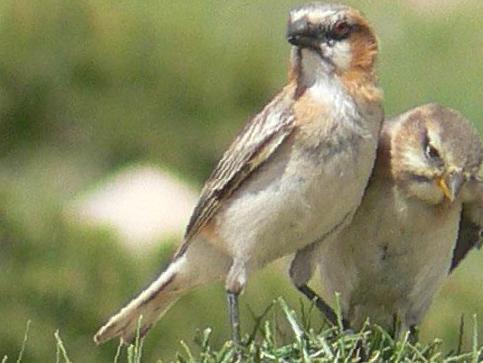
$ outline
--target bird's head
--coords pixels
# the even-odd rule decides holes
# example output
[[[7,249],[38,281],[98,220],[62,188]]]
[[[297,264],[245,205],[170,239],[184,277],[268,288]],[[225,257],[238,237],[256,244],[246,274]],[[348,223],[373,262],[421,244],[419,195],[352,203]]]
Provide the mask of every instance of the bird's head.
[[[476,178],[481,164],[481,144],[478,134],[468,121],[460,114],[455,111],[436,104],[428,104],[412,110],[400,116],[394,121],[398,128],[394,131],[391,141],[391,171],[396,183],[404,192],[407,196],[417,198],[430,204],[438,204],[446,201],[451,203],[457,199],[466,182]]]
[[[294,46],[293,53],[297,60],[296,65],[303,68],[302,72],[309,74],[326,73],[333,72],[340,75],[353,72],[372,73],[378,50],[377,40],[373,30],[367,21],[360,12],[347,6],[321,3],[312,3],[295,8],[290,11],[287,32],[287,39]]]

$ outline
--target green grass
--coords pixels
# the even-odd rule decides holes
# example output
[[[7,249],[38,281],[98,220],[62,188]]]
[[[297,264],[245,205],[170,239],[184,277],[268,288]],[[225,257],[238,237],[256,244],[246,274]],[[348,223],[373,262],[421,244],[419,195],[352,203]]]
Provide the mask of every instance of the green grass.
[[[25,322],[31,320],[28,343],[21,359],[25,363],[55,361],[57,342],[54,333],[58,328],[72,362],[111,362],[118,348],[113,344],[95,348],[91,337],[100,324],[151,280],[168,260],[178,241],[159,241],[159,247],[148,256],[137,258],[124,249],[110,229],[87,227],[65,219],[64,209],[77,195],[93,188],[119,169],[134,163],[148,163],[172,170],[190,184],[200,186],[232,138],[247,119],[258,111],[285,82],[289,47],[284,37],[288,9],[302,0],[231,1],[83,0],[4,0],[0,2],[0,358],[7,354],[14,363],[25,336]],[[433,11],[420,8],[427,1],[353,0],[346,2],[364,11],[378,32],[381,44],[378,71],[385,94],[386,114],[393,115],[421,103],[436,101],[458,109],[483,131],[481,92],[483,73],[483,33],[481,29],[483,1],[442,1]],[[229,333],[224,312],[225,300],[222,285],[215,284],[193,292],[179,300],[144,342],[143,360],[149,362],[175,356],[183,339],[197,358],[197,347],[190,338],[195,330],[211,327],[210,348],[219,353]],[[421,343],[427,345],[440,336],[442,356],[458,345],[460,314],[483,316],[481,277],[483,273],[483,253],[473,252],[442,287],[421,327]],[[297,306],[299,299],[279,262],[252,276],[241,302],[242,316],[261,314],[274,298],[282,295],[289,305]],[[471,351],[473,333],[465,330],[462,346]],[[243,331],[252,331],[255,323],[250,319],[243,319]],[[311,326],[322,325],[316,313]],[[282,347],[292,340],[276,340]],[[483,335],[481,318],[477,334]]]
[[[341,323],[339,326],[316,328],[307,319],[306,311],[302,310],[300,318],[286,303],[281,297],[268,307],[263,315],[258,318],[253,331],[245,336],[240,347],[236,346],[229,340],[219,345],[213,345],[211,341],[212,329],[208,328],[197,332],[194,339],[195,346],[191,348],[184,341],[180,341],[179,346],[180,351],[171,359],[165,361],[181,363],[282,362],[395,362],[481,362],[483,347],[479,345],[475,317],[473,333],[473,344],[469,351],[463,352],[460,345],[451,353],[444,353],[441,348],[442,342],[439,338],[425,344],[418,342],[407,333],[397,339],[380,327],[371,325],[367,322],[361,331],[357,332],[344,331]],[[131,363],[155,362],[143,358],[144,339],[137,337],[134,343],[126,347],[119,343],[112,361],[116,363],[126,362]],[[57,330],[54,334],[56,346],[55,363],[72,363],[60,334]],[[27,345],[30,322],[28,322],[23,341],[16,363],[21,363],[24,354],[28,349]],[[6,363],[15,361],[5,356],[1,362]],[[157,363],[164,362],[158,358]],[[314,309],[311,304],[308,309]]]

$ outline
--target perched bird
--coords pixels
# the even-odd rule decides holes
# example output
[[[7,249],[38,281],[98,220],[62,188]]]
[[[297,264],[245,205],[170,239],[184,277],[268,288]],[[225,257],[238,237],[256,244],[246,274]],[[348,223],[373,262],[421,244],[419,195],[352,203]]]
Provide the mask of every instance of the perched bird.
[[[480,140],[476,131],[464,117],[455,111],[436,104],[428,104],[411,110],[393,119],[384,122],[374,170],[362,201],[350,225],[335,238],[322,246],[317,257],[322,280],[329,293],[339,292],[343,317],[352,327],[359,330],[367,318],[389,330],[399,325],[398,333],[410,330],[422,320],[435,294],[451,270],[456,267],[469,250],[479,243],[480,233],[483,227],[483,184],[477,179],[482,157]]]
[[[374,68],[377,52],[377,42],[372,28],[359,12],[346,6],[319,4],[310,4],[290,11],[287,36],[292,48],[288,85],[256,116],[245,126],[225,153],[206,183],[188,225],[183,242],[165,271],[144,291],[105,324],[93,338],[97,344],[118,336],[128,343],[134,338],[141,315],[140,332],[143,336],[161,316],[181,295],[198,286],[213,281],[223,279],[228,296],[228,303],[234,342],[239,343],[238,296],[245,286],[250,274],[270,262],[316,241],[349,221],[360,201],[374,163],[378,136],[382,122],[382,94],[377,84]]]

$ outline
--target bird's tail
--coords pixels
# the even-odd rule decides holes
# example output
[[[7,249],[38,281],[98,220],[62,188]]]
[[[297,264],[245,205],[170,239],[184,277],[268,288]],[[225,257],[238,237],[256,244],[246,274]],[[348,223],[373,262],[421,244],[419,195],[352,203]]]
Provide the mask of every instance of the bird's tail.
[[[107,323],[99,329],[94,338],[95,344],[101,344],[115,337],[120,337],[124,343],[131,343],[136,337],[138,333],[140,337],[144,336],[149,330],[176,301],[181,296],[182,292],[178,275],[180,268],[181,259],[172,263],[152,284],[135,298],[115,315],[111,317]]]
[[[145,290],[109,320],[94,336],[94,340],[98,345],[119,336],[125,343],[133,342],[139,328],[139,337],[144,336],[149,330],[162,316],[179,297],[191,289],[209,282],[224,278],[228,272],[233,259],[203,239],[196,239],[183,254],[175,258],[165,271]]]

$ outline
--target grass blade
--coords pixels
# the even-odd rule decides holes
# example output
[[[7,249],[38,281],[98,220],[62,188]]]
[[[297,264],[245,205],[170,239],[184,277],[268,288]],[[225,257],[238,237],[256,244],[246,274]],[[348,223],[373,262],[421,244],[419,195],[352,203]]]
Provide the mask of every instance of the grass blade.
[[[16,363],[20,363],[22,359],[26,346],[27,341],[28,339],[28,335],[30,328],[31,321],[29,320],[28,319],[26,326],[24,337],[21,347]],[[6,359],[5,360],[6,362]],[[3,360],[2,361],[3,363]]]

